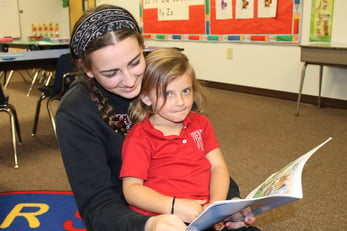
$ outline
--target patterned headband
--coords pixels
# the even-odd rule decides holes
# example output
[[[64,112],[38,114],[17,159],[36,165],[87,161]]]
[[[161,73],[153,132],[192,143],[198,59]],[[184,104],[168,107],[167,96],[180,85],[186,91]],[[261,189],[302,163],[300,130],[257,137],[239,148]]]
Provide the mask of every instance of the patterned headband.
[[[86,48],[91,41],[109,32],[116,31],[122,29],[131,29],[140,32],[140,30],[136,22],[132,16],[125,10],[121,8],[108,8],[96,12],[87,17],[76,29],[74,34],[71,39],[70,45],[73,52],[78,58],[81,58]]]

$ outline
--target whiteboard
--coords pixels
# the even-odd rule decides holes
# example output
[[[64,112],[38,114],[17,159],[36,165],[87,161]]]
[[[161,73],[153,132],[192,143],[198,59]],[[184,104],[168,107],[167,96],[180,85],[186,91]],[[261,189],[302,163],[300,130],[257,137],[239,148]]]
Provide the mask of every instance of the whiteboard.
[[[18,1],[16,0],[0,0],[0,37],[9,36],[16,38],[17,38],[21,37],[20,28],[19,18]]]

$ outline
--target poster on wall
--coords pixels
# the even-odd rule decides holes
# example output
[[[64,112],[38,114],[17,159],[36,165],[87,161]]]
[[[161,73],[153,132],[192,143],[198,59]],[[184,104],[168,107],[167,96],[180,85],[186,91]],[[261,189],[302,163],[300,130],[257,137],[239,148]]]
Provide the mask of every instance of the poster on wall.
[[[239,19],[244,19],[248,18],[250,19],[254,18],[254,0],[237,0],[236,3],[236,18]]]
[[[277,15],[277,0],[265,0],[258,4],[258,17],[263,18],[275,18]]]
[[[230,19],[232,19],[233,15],[232,14],[232,0],[217,0],[216,2],[215,0],[216,18],[217,20]]]
[[[173,0],[160,1],[156,0],[143,0],[141,10],[142,8],[142,13],[139,17],[143,18],[143,29],[146,34],[157,33],[160,38],[164,38],[166,34],[174,34],[178,35],[183,34],[206,34],[205,27],[205,0],[179,0],[181,1]],[[163,37],[159,36],[162,35]]]
[[[302,7],[302,0],[206,0],[167,0],[163,1],[155,0],[140,0],[140,21],[143,28],[144,35],[146,39],[167,40],[189,40],[219,42],[250,42],[298,44],[300,39],[300,26]]]
[[[334,4],[334,0],[312,0],[311,14],[310,37],[310,41],[315,42],[315,41],[326,42],[330,42],[331,40],[332,26],[333,14]]]

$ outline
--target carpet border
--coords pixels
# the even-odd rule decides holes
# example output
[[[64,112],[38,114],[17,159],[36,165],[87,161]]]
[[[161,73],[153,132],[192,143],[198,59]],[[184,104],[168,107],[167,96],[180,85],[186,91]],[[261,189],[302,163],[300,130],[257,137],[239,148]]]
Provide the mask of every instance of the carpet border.
[[[29,191],[16,191],[4,192],[0,192],[0,195],[8,195],[25,194],[57,194],[68,195],[72,195],[74,194],[70,191],[59,191],[45,190],[40,191],[42,190],[34,191],[36,190],[31,190]]]

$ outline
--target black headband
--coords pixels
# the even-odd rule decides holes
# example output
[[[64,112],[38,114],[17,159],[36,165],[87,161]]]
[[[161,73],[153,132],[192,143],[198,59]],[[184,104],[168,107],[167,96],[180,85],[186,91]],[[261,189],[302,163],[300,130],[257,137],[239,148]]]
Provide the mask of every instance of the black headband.
[[[86,48],[91,41],[105,34],[110,32],[115,31],[122,29],[131,29],[140,32],[140,30],[136,22],[130,13],[125,10],[121,8],[109,8],[101,10],[95,12],[89,16],[76,28],[74,33],[71,39],[70,45],[73,52],[78,58],[81,58]]]

